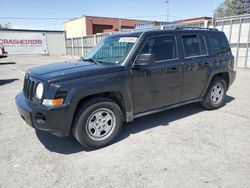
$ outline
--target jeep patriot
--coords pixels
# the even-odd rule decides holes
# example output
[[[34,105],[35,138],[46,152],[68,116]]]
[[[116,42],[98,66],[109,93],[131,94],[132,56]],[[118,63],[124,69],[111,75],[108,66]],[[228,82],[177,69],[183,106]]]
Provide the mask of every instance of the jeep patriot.
[[[195,102],[200,102],[202,106],[209,110],[218,109],[224,105],[226,92],[235,79],[234,60],[228,41],[224,33],[214,29],[177,28],[173,30],[156,30],[137,32],[113,34],[105,38],[84,57],[77,61],[57,63],[33,68],[26,72],[23,89],[16,97],[18,111],[27,124],[37,129],[47,131],[59,136],[67,136],[72,131],[75,138],[84,146],[90,148],[99,148],[112,143],[121,130],[123,121],[129,122],[139,117]]]

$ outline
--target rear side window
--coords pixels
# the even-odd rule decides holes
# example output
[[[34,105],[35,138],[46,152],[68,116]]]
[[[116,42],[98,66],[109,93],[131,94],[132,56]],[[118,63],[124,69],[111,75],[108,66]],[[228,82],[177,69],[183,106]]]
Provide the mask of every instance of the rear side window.
[[[185,56],[186,58],[205,55],[207,54],[207,49],[205,43],[204,36],[202,35],[182,35],[182,40]]]
[[[216,32],[218,33],[210,33],[209,35],[209,39],[210,45],[214,54],[221,55],[226,55],[231,53],[229,44],[227,40],[227,39],[223,33],[222,33]]]
[[[155,55],[156,61],[161,61],[168,60],[177,59],[177,49],[175,36],[165,36],[163,37],[157,37],[149,39],[146,43],[141,52],[141,54],[147,53],[151,53]]]

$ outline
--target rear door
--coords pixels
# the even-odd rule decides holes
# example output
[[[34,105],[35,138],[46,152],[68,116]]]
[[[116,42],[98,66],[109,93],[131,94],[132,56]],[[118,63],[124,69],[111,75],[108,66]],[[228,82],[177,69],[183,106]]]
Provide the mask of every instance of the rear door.
[[[202,92],[207,80],[208,72],[208,51],[206,43],[206,36],[202,33],[190,33],[186,34],[182,33],[181,35],[180,33],[180,39],[182,44],[183,56],[183,87],[182,92],[181,101],[185,101],[198,98],[201,96]]]

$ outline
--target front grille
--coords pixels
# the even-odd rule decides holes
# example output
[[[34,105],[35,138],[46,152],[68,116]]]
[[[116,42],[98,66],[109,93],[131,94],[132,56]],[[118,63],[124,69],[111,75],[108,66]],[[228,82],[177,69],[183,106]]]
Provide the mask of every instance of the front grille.
[[[28,75],[26,75],[24,79],[24,83],[23,90],[25,96],[28,101],[33,102],[34,102],[35,90],[35,86],[36,88],[37,82],[34,80],[36,79],[34,79]]]

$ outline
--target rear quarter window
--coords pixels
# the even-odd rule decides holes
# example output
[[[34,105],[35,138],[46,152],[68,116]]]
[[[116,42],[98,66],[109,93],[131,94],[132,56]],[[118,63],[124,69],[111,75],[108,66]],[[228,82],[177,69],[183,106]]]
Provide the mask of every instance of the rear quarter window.
[[[228,41],[226,37],[223,33],[219,32],[215,32],[217,33],[210,33],[209,36],[209,42],[213,53],[217,55],[230,55],[231,53],[230,47]]]

